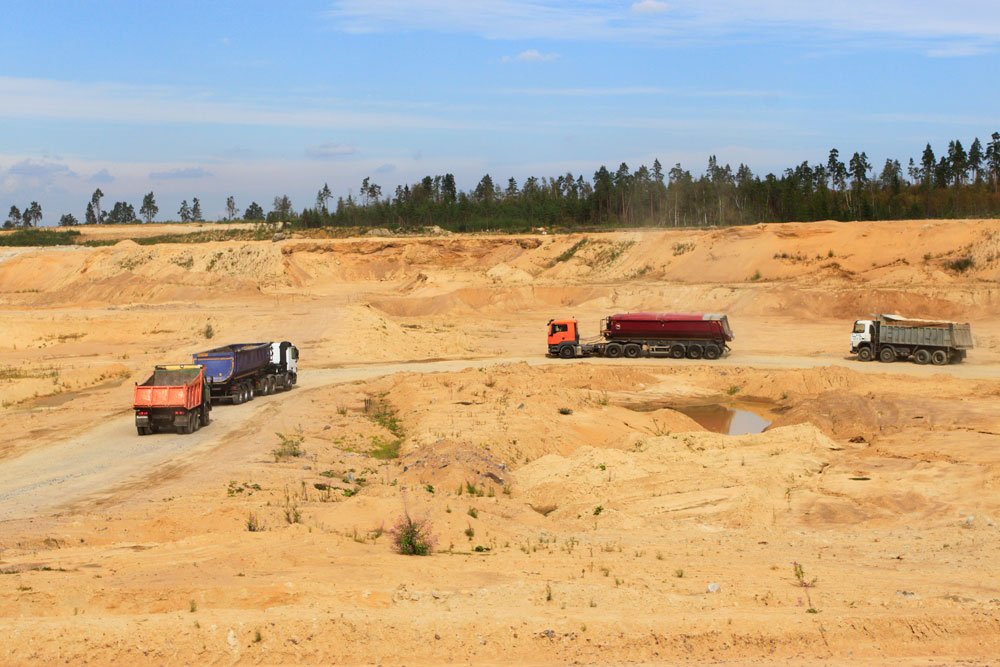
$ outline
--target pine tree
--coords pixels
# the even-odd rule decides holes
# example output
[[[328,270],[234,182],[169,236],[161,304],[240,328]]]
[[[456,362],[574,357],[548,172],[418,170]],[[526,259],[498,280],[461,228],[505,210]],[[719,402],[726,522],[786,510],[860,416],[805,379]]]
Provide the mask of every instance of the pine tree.
[[[178,214],[182,223],[186,223],[191,222],[192,218],[192,212],[186,199],[182,201]]]
[[[191,217],[193,221],[200,222],[204,221],[203,217],[200,203],[199,198],[195,197],[193,200],[191,210]]]
[[[227,219],[231,221],[235,219],[238,214],[238,209],[235,200],[234,196],[229,196],[226,201]]]
[[[140,213],[144,218],[146,223],[151,223],[156,216],[159,209],[155,202],[154,193],[151,191],[144,196],[142,204],[140,208]]]

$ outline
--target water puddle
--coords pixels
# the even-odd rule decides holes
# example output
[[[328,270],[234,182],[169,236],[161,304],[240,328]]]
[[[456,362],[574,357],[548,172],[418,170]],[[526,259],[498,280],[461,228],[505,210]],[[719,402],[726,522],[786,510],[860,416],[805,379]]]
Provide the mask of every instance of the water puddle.
[[[711,404],[695,406],[675,407],[671,408],[689,417],[707,430],[728,435],[741,435],[761,432],[770,425],[770,421],[751,411],[735,408],[719,404]]]

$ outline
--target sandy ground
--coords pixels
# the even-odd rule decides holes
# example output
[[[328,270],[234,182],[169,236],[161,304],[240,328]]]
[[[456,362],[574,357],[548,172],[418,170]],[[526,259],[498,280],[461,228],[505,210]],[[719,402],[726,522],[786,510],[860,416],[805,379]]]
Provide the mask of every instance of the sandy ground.
[[[737,229],[624,232],[565,236],[394,238],[256,242],[0,250],[0,614],[9,640],[0,645],[0,663],[147,663],[498,664],[816,663],[989,664],[1000,651],[1000,534],[1000,315],[1000,221],[769,224]],[[184,361],[194,352],[220,343],[290,339],[303,351],[300,385],[291,391],[213,410],[213,424],[191,435],[135,436],[130,407],[131,388],[154,364]],[[596,335],[600,317],[626,309],[727,312],[736,334],[731,354],[716,362],[544,358],[544,324],[552,317],[577,316],[586,335]],[[847,354],[851,322],[876,311],[971,321],[977,346],[964,364],[942,367],[857,362]],[[746,409],[772,422],[763,433],[732,436],[703,429],[688,408],[709,405]],[[395,555],[388,532],[404,513],[425,522],[436,544],[429,558]],[[969,255],[972,269],[958,274],[947,263]],[[289,440],[299,443],[299,457],[275,454]],[[399,458],[377,457],[398,440]]]

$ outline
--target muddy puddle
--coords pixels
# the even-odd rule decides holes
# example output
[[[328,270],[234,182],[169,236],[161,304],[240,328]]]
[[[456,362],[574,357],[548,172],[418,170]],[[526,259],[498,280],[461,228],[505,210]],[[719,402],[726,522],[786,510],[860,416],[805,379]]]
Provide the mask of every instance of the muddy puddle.
[[[697,406],[674,407],[673,409],[684,414],[709,431],[731,435],[740,435],[756,433],[760,433],[770,425],[771,421],[751,411],[719,404],[710,404]]]
[[[707,430],[728,435],[742,435],[762,432],[771,424],[770,420],[753,411],[737,406],[718,403],[695,405],[678,405],[668,400],[659,400],[635,404],[622,404],[626,408],[639,412],[649,412],[661,409],[671,409],[686,415]]]

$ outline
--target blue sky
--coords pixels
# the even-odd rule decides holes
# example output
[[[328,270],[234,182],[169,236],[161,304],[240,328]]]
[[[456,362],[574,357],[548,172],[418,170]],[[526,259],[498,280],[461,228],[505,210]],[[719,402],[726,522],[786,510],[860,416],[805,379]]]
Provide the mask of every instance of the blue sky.
[[[746,163],[759,175],[801,163],[825,161],[829,149],[866,151],[873,164],[918,157],[926,141],[940,154],[950,139],[987,141],[1000,127],[1000,3],[990,0],[881,0],[715,0],[494,0],[396,0],[169,2],[3,0],[0,33],[0,218],[13,204],[23,209],[34,199],[42,205],[47,225],[68,211],[80,218],[95,187],[106,193],[105,207],[120,199],[139,207],[143,193],[155,192],[162,219],[176,219],[180,200],[198,197],[209,220],[223,216],[226,197],[233,195],[242,211],[253,199],[268,210],[275,195],[288,194],[296,207],[311,206],[324,182],[338,195],[356,192],[366,175],[388,192],[426,176],[454,172],[460,188],[471,189],[486,172],[497,182],[572,172],[590,178],[600,166],[680,163],[697,175],[714,153],[721,163]]]

